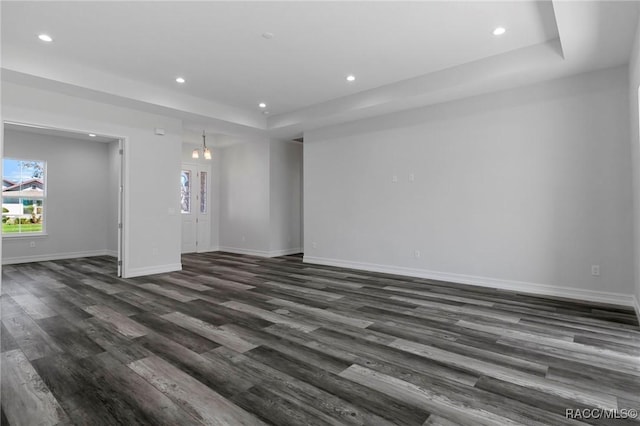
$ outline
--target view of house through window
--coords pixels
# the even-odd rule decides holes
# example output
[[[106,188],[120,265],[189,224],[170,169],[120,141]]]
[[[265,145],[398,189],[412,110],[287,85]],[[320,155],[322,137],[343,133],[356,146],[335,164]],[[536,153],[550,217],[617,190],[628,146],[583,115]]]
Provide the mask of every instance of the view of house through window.
[[[45,181],[45,162],[25,159],[14,159],[4,158],[3,163],[2,204],[2,235],[12,235],[28,233],[42,233],[44,229]]]

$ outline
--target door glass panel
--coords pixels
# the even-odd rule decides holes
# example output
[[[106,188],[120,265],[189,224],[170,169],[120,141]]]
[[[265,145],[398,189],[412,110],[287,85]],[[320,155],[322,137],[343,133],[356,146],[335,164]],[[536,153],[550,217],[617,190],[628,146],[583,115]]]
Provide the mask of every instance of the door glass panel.
[[[207,202],[208,204],[207,195],[207,172],[200,172],[200,213],[207,213]]]
[[[191,214],[191,170],[182,170],[181,175],[181,213],[186,214]]]

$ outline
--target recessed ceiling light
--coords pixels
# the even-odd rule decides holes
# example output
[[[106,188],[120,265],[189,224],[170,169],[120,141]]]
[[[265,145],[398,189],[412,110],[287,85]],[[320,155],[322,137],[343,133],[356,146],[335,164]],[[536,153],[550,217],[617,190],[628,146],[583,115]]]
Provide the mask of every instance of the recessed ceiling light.
[[[352,82],[355,81],[356,77],[353,75],[348,75],[346,78],[346,79],[348,82]]]
[[[497,36],[497,35],[501,35],[505,33],[506,31],[507,30],[503,27],[498,27],[494,29],[493,34]]]
[[[96,137],[96,135],[92,133],[89,133],[88,136],[92,137]]]
[[[176,80],[176,82],[182,84],[186,82],[186,80],[182,77],[177,77]]]
[[[53,41],[52,37],[46,34],[41,34],[37,37],[42,41],[47,42],[51,42]]]
[[[262,102],[257,105],[261,108],[265,108],[267,107],[266,103]]]
[[[262,34],[262,37],[266,39],[272,39],[274,36],[274,34],[270,32],[266,32]]]

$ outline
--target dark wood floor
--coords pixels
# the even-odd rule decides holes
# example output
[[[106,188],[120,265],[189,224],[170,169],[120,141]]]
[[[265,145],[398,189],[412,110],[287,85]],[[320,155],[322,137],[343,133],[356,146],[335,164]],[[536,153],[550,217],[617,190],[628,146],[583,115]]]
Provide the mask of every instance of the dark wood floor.
[[[618,410],[640,408],[640,330],[632,310],[528,296],[507,292],[426,280],[303,264],[298,256],[267,259],[220,253],[184,255],[182,272],[130,279],[116,279],[113,259],[105,257],[5,266],[2,272],[2,424],[21,425],[135,425],[245,424],[306,425],[348,424],[363,425],[539,425],[581,424],[565,417],[565,410],[595,408]],[[590,424],[612,424],[611,420],[582,419]]]

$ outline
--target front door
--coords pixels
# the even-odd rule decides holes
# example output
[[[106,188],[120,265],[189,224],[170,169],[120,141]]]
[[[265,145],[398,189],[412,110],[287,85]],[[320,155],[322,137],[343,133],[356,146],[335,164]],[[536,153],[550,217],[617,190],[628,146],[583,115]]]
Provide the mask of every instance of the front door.
[[[194,164],[183,164],[180,178],[181,194],[182,236],[182,253],[189,253],[203,251],[207,251],[209,244],[210,225],[209,186],[210,173],[209,166],[205,166]]]

